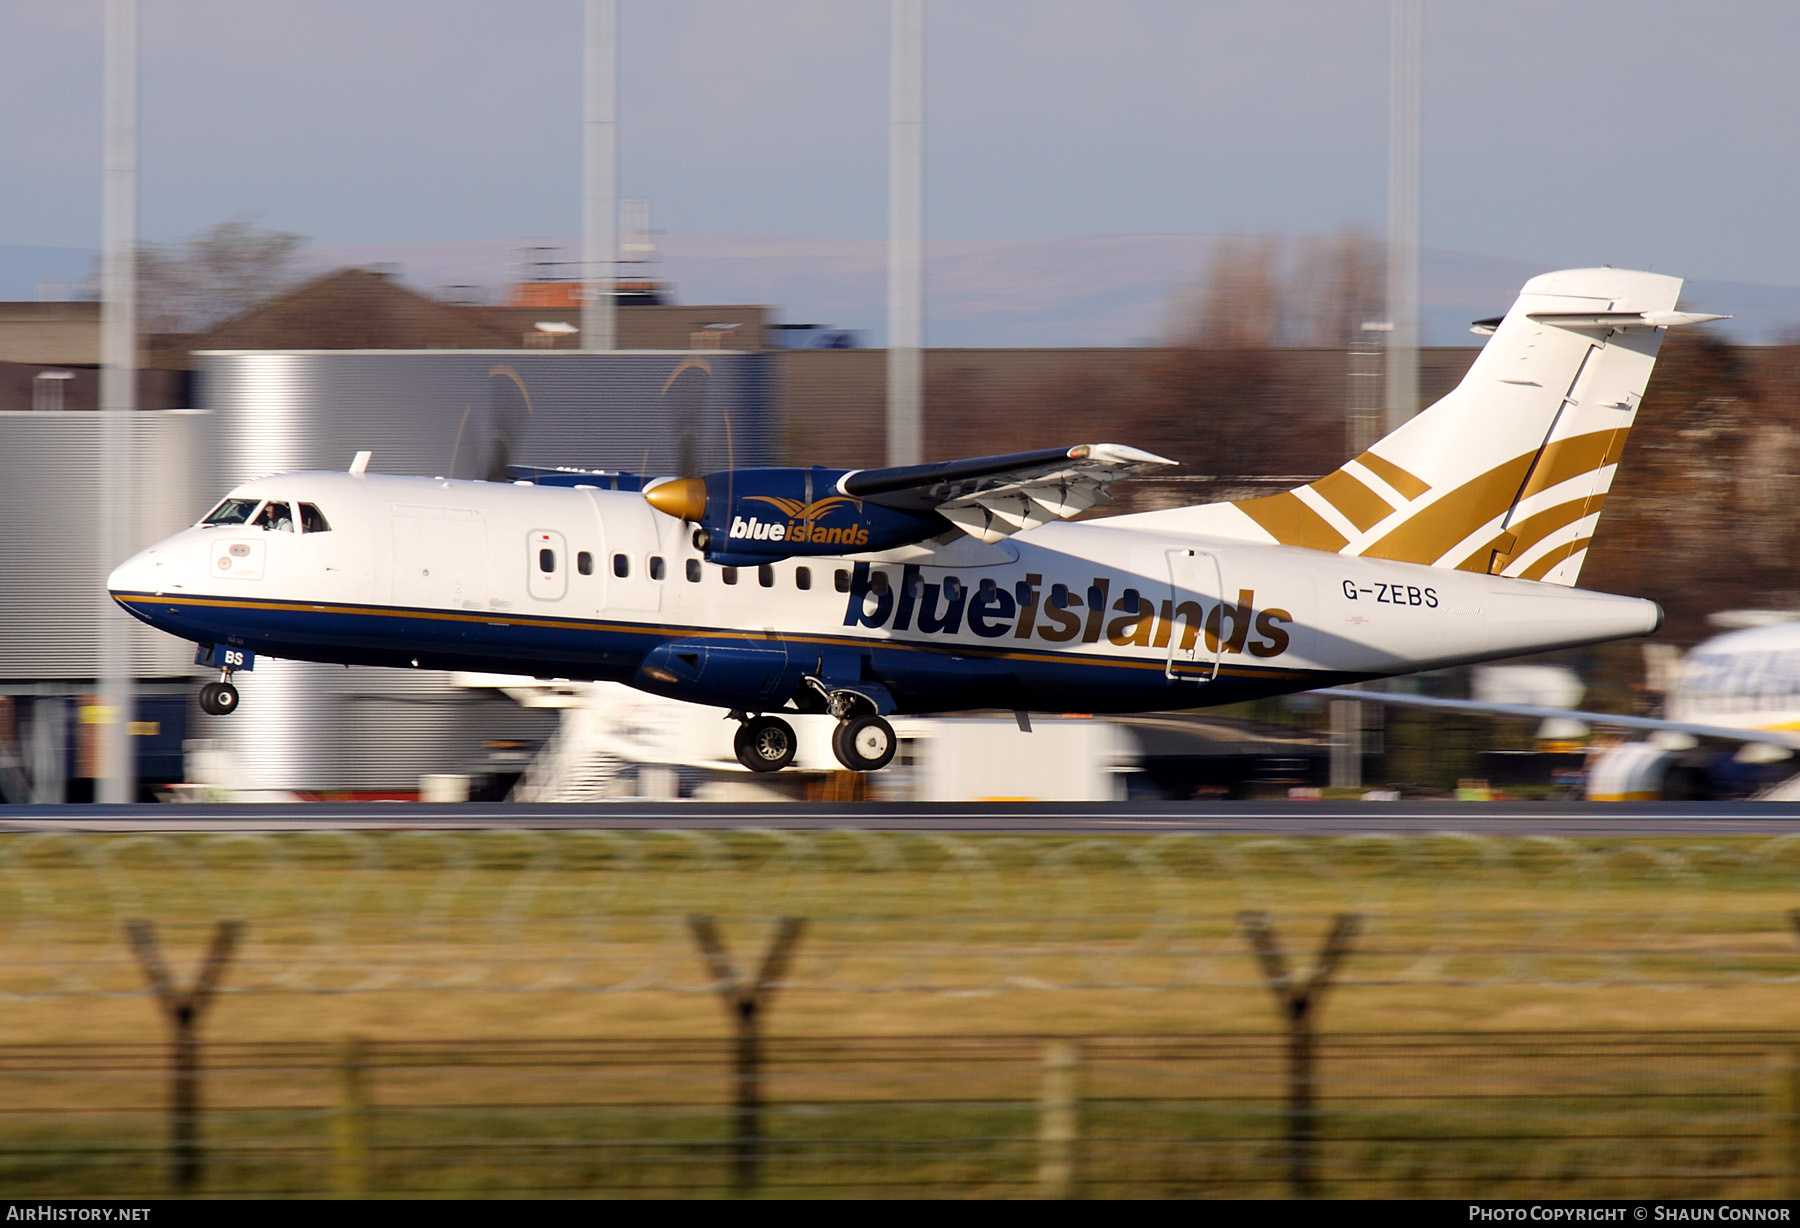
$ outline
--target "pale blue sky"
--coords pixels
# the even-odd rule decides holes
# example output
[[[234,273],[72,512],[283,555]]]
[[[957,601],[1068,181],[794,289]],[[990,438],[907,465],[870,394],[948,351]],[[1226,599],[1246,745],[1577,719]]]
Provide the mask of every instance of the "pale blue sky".
[[[1383,0],[1025,2],[1021,0],[928,0],[927,233],[952,240],[1151,233],[1322,233],[1353,223],[1380,232],[1385,192],[1387,5]],[[494,239],[578,230],[582,4],[577,0],[143,0],[142,231],[150,239],[181,236],[238,213],[333,244]],[[1612,262],[1707,278],[1800,284],[1795,133],[1800,130],[1800,7],[1790,3],[1562,2],[1425,3],[1424,239],[1428,245],[1550,265]],[[668,232],[874,238],[885,234],[886,4],[880,0],[621,0],[622,194],[652,198],[655,224]],[[0,244],[92,247],[99,241],[100,0],[7,0],[0,20]]]

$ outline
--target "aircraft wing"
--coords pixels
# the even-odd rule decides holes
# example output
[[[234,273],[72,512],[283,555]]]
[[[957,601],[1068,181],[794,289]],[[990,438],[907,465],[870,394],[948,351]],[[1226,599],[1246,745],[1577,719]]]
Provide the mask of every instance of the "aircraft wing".
[[[1107,487],[1117,481],[1177,463],[1169,459],[1124,445],[1101,443],[910,466],[852,471],[838,481],[838,491],[868,503],[908,511],[935,511],[972,536],[989,543],[1054,520],[1071,517],[1105,499]]]
[[[1507,704],[1338,688],[1323,688],[1310,693],[1324,697],[1347,699],[1406,707],[1466,712],[1474,714],[1539,719],[1572,719],[1594,726],[1652,732],[1682,733],[1693,737],[1772,745],[1788,749],[1800,749],[1800,730],[1772,730],[1718,726],[1648,717],[1637,717],[1535,705]]]

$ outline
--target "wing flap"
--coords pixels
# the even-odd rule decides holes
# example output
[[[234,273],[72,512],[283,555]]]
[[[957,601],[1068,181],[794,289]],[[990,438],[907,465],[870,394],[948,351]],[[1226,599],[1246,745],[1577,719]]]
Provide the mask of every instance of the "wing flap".
[[[1119,444],[1089,444],[1066,448],[878,470],[852,471],[837,482],[839,492],[882,506],[912,510],[933,509],[969,535],[990,543],[1053,520],[1071,517],[1106,499],[1111,483],[1177,463],[1163,457]]]

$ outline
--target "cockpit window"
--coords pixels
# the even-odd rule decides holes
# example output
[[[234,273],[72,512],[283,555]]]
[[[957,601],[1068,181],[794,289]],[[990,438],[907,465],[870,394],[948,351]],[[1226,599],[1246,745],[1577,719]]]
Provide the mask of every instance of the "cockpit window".
[[[287,532],[294,532],[294,524],[290,506],[284,502],[269,501],[252,522],[252,526],[268,530]]]
[[[225,498],[201,521],[202,525],[219,525],[242,524],[248,521],[260,502],[256,499],[234,498]]]
[[[305,534],[330,532],[330,525],[317,506],[309,503],[300,503],[299,508],[302,530]]]

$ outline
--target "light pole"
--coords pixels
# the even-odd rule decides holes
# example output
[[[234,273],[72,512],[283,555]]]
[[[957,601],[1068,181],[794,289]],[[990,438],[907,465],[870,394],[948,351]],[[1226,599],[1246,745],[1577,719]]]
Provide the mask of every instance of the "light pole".
[[[887,387],[887,465],[921,464],[923,457],[922,380],[923,200],[923,0],[891,0],[890,167]]]
[[[1420,243],[1420,164],[1422,25],[1420,0],[1390,0],[1390,110],[1386,297],[1388,318],[1393,329],[1387,336],[1385,433],[1392,432],[1418,412],[1418,382]]]
[[[617,165],[617,0],[587,0],[585,21],[583,231],[582,349],[589,351],[609,351],[617,348],[615,281]]]
[[[131,553],[133,486],[136,336],[135,285],[137,134],[137,0],[107,0],[105,35],[105,107],[103,149],[103,215],[101,342],[99,571],[102,576]],[[115,605],[102,583],[99,594],[98,644],[99,706],[92,716],[97,742],[96,801],[120,804],[132,801],[136,792],[135,765],[129,736],[134,704],[129,620]]]

